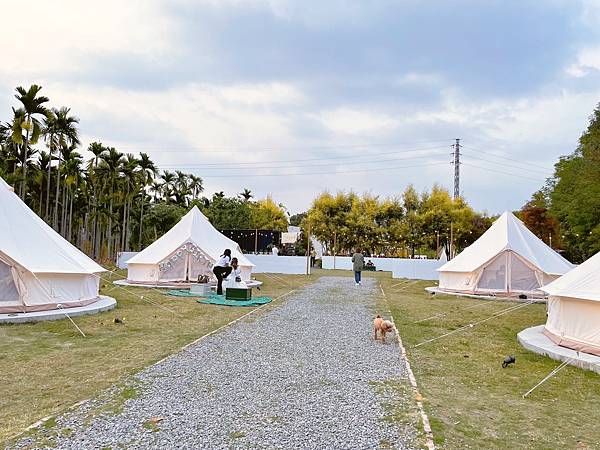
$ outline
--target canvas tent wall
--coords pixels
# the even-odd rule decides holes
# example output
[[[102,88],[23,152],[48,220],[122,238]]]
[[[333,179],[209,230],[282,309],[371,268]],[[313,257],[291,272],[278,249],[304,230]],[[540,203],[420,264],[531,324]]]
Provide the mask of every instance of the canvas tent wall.
[[[85,305],[98,300],[99,274],[105,270],[59,235],[23,203],[6,183],[0,177],[0,313],[25,312],[56,309],[60,305],[65,308]]]
[[[544,332],[551,340],[559,345],[579,351],[600,355],[600,252],[568,273],[542,288],[549,295],[548,304],[548,317]]]
[[[513,294],[544,295],[539,288],[572,269],[573,265],[538,238],[518,219],[511,212],[504,212],[479,239],[454,258],[439,268],[439,289],[455,292],[508,295]]]
[[[205,216],[194,206],[172,229],[144,250],[128,260],[128,281],[135,283],[161,283],[195,281],[199,275],[207,275],[212,277],[212,267],[226,248],[232,249],[232,257],[237,257],[242,271],[243,280],[249,280],[254,266],[242,253],[237,243],[226,237],[213,227]]]

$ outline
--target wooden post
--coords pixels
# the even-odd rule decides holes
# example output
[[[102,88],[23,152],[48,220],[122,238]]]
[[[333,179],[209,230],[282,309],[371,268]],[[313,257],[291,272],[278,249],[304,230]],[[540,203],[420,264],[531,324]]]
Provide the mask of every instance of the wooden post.
[[[259,253],[258,252],[257,247],[258,249],[258,229],[255,229],[255,254]]]

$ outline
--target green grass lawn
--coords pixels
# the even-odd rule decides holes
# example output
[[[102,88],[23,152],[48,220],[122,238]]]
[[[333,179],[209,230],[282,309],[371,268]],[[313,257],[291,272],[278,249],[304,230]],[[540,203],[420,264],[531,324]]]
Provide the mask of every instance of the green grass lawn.
[[[485,318],[516,303],[488,301],[443,295],[432,296],[422,290],[432,282],[403,283],[388,276],[378,275],[386,294],[391,311],[404,343],[430,418],[437,447],[445,449],[571,449],[600,448],[600,376],[592,372],[568,366],[523,400],[522,395],[554,369],[560,362],[530,352],[521,347],[516,338],[517,333],[525,328],[545,323],[545,304],[532,304],[468,329],[416,348],[416,344]],[[502,370],[501,364],[505,355],[516,355],[516,364]],[[441,314],[445,315],[424,321],[420,320]]]
[[[254,309],[199,304],[192,298],[167,297],[156,290],[139,288],[116,288],[109,282],[103,282],[101,292],[117,299],[117,306],[115,310],[95,315],[73,318],[87,336],[83,338],[68,320],[0,326],[0,442],[19,432],[32,423],[44,417],[57,414],[77,402],[94,396],[125,377],[175,352],[188,343]],[[275,298],[305,284],[309,279],[305,276],[287,276],[278,279],[260,274],[255,277],[265,283],[258,294]],[[113,320],[117,316],[124,319],[124,324],[115,324]],[[173,311],[169,312],[148,302],[159,304]],[[264,309],[277,306],[269,303]]]
[[[391,310],[407,350],[433,429],[436,444],[443,449],[571,449],[600,448],[600,375],[568,366],[524,400],[521,396],[560,363],[527,351],[517,343],[516,334],[522,329],[545,322],[545,305],[532,304],[469,329],[416,348],[416,344],[485,318],[515,304],[504,302],[429,295],[422,289],[432,283],[393,280],[388,272],[364,273],[377,279],[386,293],[376,300],[381,313]],[[1,357],[0,380],[0,442],[41,418],[59,413],[78,401],[92,397],[133,373],[173,353],[186,344],[251,310],[198,304],[193,299],[166,297],[153,290],[137,288],[115,289],[107,282],[102,292],[118,299],[118,309],[106,313],[74,319],[88,336],[82,338],[68,321],[0,326]],[[256,276],[265,283],[261,295],[276,297],[325,275],[352,276],[352,272],[316,270],[313,276]],[[414,411],[387,411],[402,426],[414,418]],[[505,370],[500,367],[505,355],[516,355],[517,363]],[[139,299],[139,295],[173,310],[173,314]],[[124,325],[112,323],[115,315],[126,319]],[[277,307],[272,303],[264,309]]]

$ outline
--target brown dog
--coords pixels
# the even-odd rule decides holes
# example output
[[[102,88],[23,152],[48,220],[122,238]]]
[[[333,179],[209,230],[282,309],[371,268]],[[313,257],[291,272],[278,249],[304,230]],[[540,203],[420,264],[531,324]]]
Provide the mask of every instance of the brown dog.
[[[387,332],[391,332],[394,328],[393,324],[389,321],[384,319],[378,314],[374,320],[374,339],[377,340],[378,332],[380,334],[382,342],[385,342],[385,336]]]

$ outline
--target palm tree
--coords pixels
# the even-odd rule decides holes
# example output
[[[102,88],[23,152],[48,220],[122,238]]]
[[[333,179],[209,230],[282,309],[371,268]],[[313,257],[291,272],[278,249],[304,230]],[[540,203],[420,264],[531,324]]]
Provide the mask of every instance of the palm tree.
[[[135,189],[139,180],[138,161],[133,154],[127,154],[125,160],[121,166],[120,171],[123,176],[122,180],[125,186],[125,190],[123,198],[124,202],[123,209],[123,217],[121,229],[122,233],[121,238],[121,247],[122,251],[128,251],[129,247],[129,219],[131,204],[131,193],[135,193]]]
[[[80,121],[75,117],[70,115],[70,109],[66,107],[51,110],[54,116],[53,132],[59,150],[58,154],[57,179],[53,225],[54,229],[58,230],[58,206],[60,198],[60,187],[61,153],[70,147],[74,148],[80,144],[78,133],[76,125]]]
[[[88,203],[88,210],[92,210],[92,216],[93,220],[92,225],[92,239],[93,255],[96,260],[99,256],[99,232],[98,228],[99,224],[98,220],[97,209],[99,204],[98,200],[99,192],[97,189],[98,179],[97,174],[98,162],[107,149],[99,142],[92,142],[87,149],[94,155],[92,167],[91,160],[88,170],[91,175],[89,179],[93,186],[93,194],[92,198],[93,204],[93,210]]]
[[[248,201],[254,196],[250,190],[246,188],[244,188],[243,192],[242,192],[238,195],[245,200],[243,201]]]
[[[111,147],[100,157],[105,165],[110,189],[109,196],[109,209],[108,216],[107,239],[108,248],[107,249],[107,257],[112,260],[112,238],[114,191],[115,183],[118,177],[119,172],[123,159],[123,153],[118,152],[115,148]]]
[[[154,182],[153,180],[150,186],[150,191],[153,195],[153,199],[154,203],[158,203],[160,197],[163,192],[163,184],[155,180]]]
[[[141,181],[142,185],[140,191],[141,197],[140,208],[139,231],[138,249],[141,250],[142,246],[143,218],[145,198],[146,198],[146,189],[151,182],[152,182],[158,171],[155,165],[146,153],[140,153],[140,157],[138,164],[140,169]]]
[[[189,191],[188,182],[188,175],[180,171],[176,171],[175,189],[174,191],[177,203],[184,206],[187,206],[187,196]]]
[[[175,181],[175,174],[171,172],[165,170],[160,177],[162,181],[162,192],[165,199],[168,204],[171,199],[174,181]]]
[[[46,116],[48,112],[47,108],[42,105],[50,100],[47,97],[38,95],[42,87],[34,84],[27,90],[20,86],[16,88],[17,94],[15,98],[22,103],[22,108],[24,112],[23,120],[20,125],[25,131],[25,137],[19,132],[19,140],[17,143],[21,145],[23,150],[22,169],[23,182],[21,184],[20,194],[22,199],[25,199],[26,189],[26,181],[27,163],[30,144],[35,144],[39,138],[42,128],[37,116]]]
[[[22,134],[23,130],[22,124],[25,120],[25,110],[22,108],[12,108],[13,114],[13,118],[8,125],[10,132],[10,138],[6,145],[8,151],[11,157],[12,163],[12,170],[14,178],[18,178],[19,186],[19,192],[21,188],[21,184],[24,179],[21,169],[21,175],[17,174],[18,168],[18,162],[22,161],[23,145],[24,139]]]
[[[75,193],[79,185],[81,169],[82,156],[74,151],[75,147],[71,146],[66,148],[62,153],[65,167],[65,190],[62,212],[61,230],[63,237],[70,241],[72,237],[73,207],[73,200]]]
[[[189,188],[192,192],[193,200],[197,200],[199,194],[204,191],[203,185],[203,181],[201,177],[196,176],[192,174],[188,175],[189,181]]]
[[[42,217],[42,212],[44,184],[44,175],[46,171],[49,172],[47,176],[48,180],[46,193],[48,196],[50,187],[49,181],[51,161],[51,155],[41,150],[37,165],[37,167],[39,176],[38,176],[40,184],[39,188],[40,192],[39,199],[39,205],[38,214]],[[47,216],[47,201],[46,203],[46,218]]]

